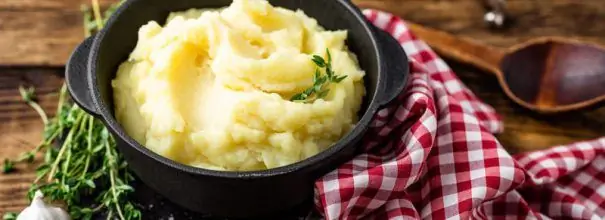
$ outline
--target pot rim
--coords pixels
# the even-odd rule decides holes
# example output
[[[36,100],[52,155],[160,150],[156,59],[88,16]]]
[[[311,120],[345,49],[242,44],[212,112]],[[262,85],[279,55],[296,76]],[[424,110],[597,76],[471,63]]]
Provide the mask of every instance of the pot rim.
[[[152,151],[135,140],[125,132],[120,124],[105,104],[101,97],[99,88],[96,84],[97,79],[96,70],[99,53],[100,45],[107,32],[115,24],[119,16],[132,4],[143,0],[128,0],[121,5],[113,14],[103,29],[97,33],[92,44],[87,65],[88,72],[87,76],[89,88],[91,90],[92,102],[102,120],[108,129],[116,136],[141,153],[150,158],[174,169],[180,170],[191,174],[230,179],[255,179],[282,175],[306,169],[318,164],[323,160],[336,154],[347,147],[355,147],[350,144],[359,136],[365,132],[371,120],[375,114],[380,104],[378,99],[382,96],[385,91],[385,84],[386,72],[382,56],[382,51],[375,32],[359,9],[348,0],[334,0],[347,11],[349,16],[361,23],[364,32],[368,34],[376,57],[378,77],[375,93],[369,102],[366,111],[351,131],[350,131],[331,146],[315,155],[300,161],[287,165],[263,170],[251,171],[224,171],[207,169],[180,163],[170,159]]]

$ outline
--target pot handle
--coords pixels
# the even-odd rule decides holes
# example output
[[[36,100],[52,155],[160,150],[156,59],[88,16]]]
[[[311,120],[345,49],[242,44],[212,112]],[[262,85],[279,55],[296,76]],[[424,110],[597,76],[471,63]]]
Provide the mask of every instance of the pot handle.
[[[66,65],[65,80],[68,90],[75,103],[88,113],[92,115],[99,115],[93,102],[88,79],[88,59],[90,51],[94,39],[94,35],[84,40],[72,53]]]
[[[386,71],[386,78],[385,83],[382,84],[384,88],[382,96],[379,100],[380,106],[384,106],[397,98],[404,88],[406,86],[409,73],[408,59],[406,54],[399,42],[388,33],[377,28],[375,29],[382,49],[382,57]]]

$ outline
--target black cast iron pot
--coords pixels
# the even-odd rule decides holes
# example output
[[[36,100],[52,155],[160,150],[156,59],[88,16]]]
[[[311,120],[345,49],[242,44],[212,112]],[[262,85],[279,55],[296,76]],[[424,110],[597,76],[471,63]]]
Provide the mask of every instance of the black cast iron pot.
[[[371,26],[359,10],[347,0],[281,0],[269,1],[273,5],[295,10],[300,9],[310,16],[318,20],[319,24],[329,30],[344,29],[348,30],[347,46],[357,55],[361,66],[366,71],[365,82],[367,93],[360,113],[360,120],[353,130],[327,150],[303,161],[291,165],[262,171],[246,172],[231,172],[207,170],[184,165],[165,158],[149,150],[127,135],[114,116],[111,81],[115,76],[118,65],[126,59],[136,44],[138,29],[152,19],[162,23],[170,12],[194,8],[215,8],[229,6],[231,0],[131,0],[124,3],[109,20],[104,29],[78,46],[68,62],[66,70],[66,81],[71,95],[77,104],[90,114],[103,121],[115,138],[120,152],[124,155],[130,167],[143,182],[159,193],[175,203],[191,210],[220,216],[241,217],[257,216],[286,210],[299,204],[313,195],[313,183],[317,178],[353,157],[358,150],[358,145],[372,118],[379,108],[397,97],[404,86],[408,75],[407,58],[400,45],[389,35]]]

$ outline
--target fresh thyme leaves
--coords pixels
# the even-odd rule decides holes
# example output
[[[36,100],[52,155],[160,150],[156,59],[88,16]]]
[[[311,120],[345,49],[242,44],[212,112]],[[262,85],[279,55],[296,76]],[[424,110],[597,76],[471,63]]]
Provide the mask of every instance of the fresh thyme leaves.
[[[5,159],[3,165],[3,173],[9,173],[13,171],[14,171],[15,167],[14,169],[14,164],[11,160],[7,159]]]
[[[141,213],[128,198],[129,194],[135,190],[129,184],[135,179],[127,168],[124,158],[117,152],[114,140],[102,123],[86,113],[76,105],[68,101],[65,84],[60,91],[56,115],[52,119],[48,120],[45,113],[36,102],[34,89],[19,88],[23,100],[38,112],[45,124],[43,140],[35,149],[24,153],[15,160],[4,160],[3,169],[5,173],[13,170],[15,162],[33,162],[36,154],[43,151],[44,159],[36,170],[36,178],[28,192],[28,198],[32,198],[35,191],[40,190],[49,199],[55,201],[61,201],[65,204],[72,219],[90,219],[100,214],[104,214],[109,219],[131,220],[136,219],[141,219]],[[100,17],[100,11],[97,0],[93,0],[93,8],[82,7],[84,15],[84,29],[87,37],[101,29],[111,13],[116,9],[118,4],[113,5],[104,13],[105,18]],[[3,219],[15,219],[16,215],[6,214]],[[52,147],[56,142],[63,142],[59,148]],[[92,201],[86,201],[90,197]]]
[[[317,67],[314,74],[313,79],[313,85],[302,92],[295,95],[291,97],[291,101],[307,102],[311,102],[317,99],[321,99],[327,96],[329,92],[329,88],[330,83],[338,83],[345,79],[348,76],[346,75],[339,76],[334,73],[332,66],[332,58],[328,48],[326,51],[327,61],[322,57],[317,55],[313,55],[311,60],[314,62]],[[320,68],[325,68],[325,75],[322,75]]]
[[[23,100],[35,110],[40,116],[44,124],[48,124],[48,119],[46,115],[41,107],[36,101],[35,93],[35,89],[32,87],[28,87],[30,88],[26,89],[22,86],[19,86],[19,91],[21,96]]]
[[[104,15],[102,22],[103,24],[107,23],[107,22],[110,17],[124,1],[124,0],[116,4],[113,4],[111,5],[105,10]]]
[[[127,199],[127,195],[135,190],[127,183],[133,182],[134,178],[127,168],[127,164],[115,148],[115,142],[103,124],[86,113],[76,105],[66,101],[67,97],[65,86],[60,91],[60,107],[55,117],[51,119],[44,129],[44,141],[35,149],[22,155],[17,161],[32,161],[35,154],[40,151],[45,151],[44,161],[36,170],[37,177],[28,193],[30,200],[35,191],[39,190],[50,199],[64,202],[67,206],[68,211],[73,219],[90,219],[96,214],[104,212],[109,219],[115,219],[128,220],[141,218],[141,212]],[[53,143],[57,142],[59,137],[64,137],[59,149],[52,147]],[[94,198],[92,204],[83,204],[82,201],[86,198]]]
[[[97,29],[97,24],[94,22],[92,14],[88,5],[82,5],[80,9],[83,14],[83,23],[84,29],[83,27],[84,32],[84,36],[87,37],[91,36],[93,30]]]
[[[103,27],[110,17],[125,0],[121,0],[120,2],[110,5],[101,15],[101,11],[97,0],[92,0],[91,4],[92,8],[87,5],[81,5],[80,9],[83,14],[83,18],[84,32],[85,37],[89,37],[95,32],[103,28]]]
[[[7,212],[9,213],[5,213],[3,216],[3,220],[16,220],[17,218],[17,214],[12,212]]]
[[[103,26],[103,20],[98,0],[93,0],[91,1],[93,14],[95,19],[94,19],[98,29],[100,30]]]

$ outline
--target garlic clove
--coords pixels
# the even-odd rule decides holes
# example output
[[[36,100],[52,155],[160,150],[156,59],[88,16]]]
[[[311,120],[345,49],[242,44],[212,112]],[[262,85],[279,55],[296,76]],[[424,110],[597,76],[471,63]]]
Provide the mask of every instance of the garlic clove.
[[[49,206],[46,205],[43,200],[43,196],[42,192],[38,190],[35,194],[29,207],[26,208],[18,215],[17,220],[70,220],[69,215],[63,210],[61,208]]]

